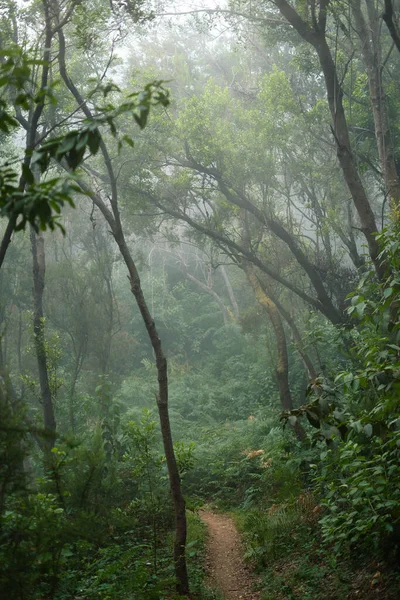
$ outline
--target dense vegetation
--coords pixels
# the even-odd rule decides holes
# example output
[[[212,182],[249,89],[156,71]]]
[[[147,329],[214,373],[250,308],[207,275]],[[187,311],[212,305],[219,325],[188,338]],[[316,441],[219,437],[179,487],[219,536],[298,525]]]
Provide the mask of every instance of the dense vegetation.
[[[390,0],[227,1],[220,4],[87,0],[2,0],[0,6],[0,596],[16,600],[216,598],[204,583],[205,530],[197,511],[205,504],[232,513],[243,536],[248,563],[259,573],[263,599],[399,598],[400,591],[400,246],[400,4]]]

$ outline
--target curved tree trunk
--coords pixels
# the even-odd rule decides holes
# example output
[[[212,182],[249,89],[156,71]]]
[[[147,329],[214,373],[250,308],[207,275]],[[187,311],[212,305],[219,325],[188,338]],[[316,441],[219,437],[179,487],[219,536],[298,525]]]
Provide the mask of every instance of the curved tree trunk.
[[[175,524],[174,553],[174,564],[177,583],[177,592],[182,595],[189,595],[189,585],[186,560],[186,547],[187,527],[185,501],[183,496],[179,471],[176,460],[172,437],[168,404],[168,382],[167,361],[163,351],[160,338],[143,293],[139,274],[131,253],[126,243],[119,216],[118,206],[114,204],[112,212],[106,205],[101,197],[92,191],[84,181],[79,180],[78,184],[99,209],[109,226],[128,270],[131,289],[142,317],[155,355],[158,378],[158,392],[156,398],[161,431],[169,478],[170,488],[174,508]]]
[[[175,524],[174,553],[174,564],[177,583],[177,590],[180,595],[189,595],[189,585],[186,561],[186,547],[187,527],[185,501],[182,493],[180,477],[174,450],[169,416],[168,401],[168,383],[167,362],[157,330],[144,296],[138,271],[135,263],[125,240],[119,216],[118,206],[115,202],[111,212],[100,196],[92,191],[84,181],[80,180],[78,184],[99,209],[109,226],[128,270],[131,288],[144,323],[155,355],[158,378],[158,393],[156,397],[161,431],[169,478],[170,488],[174,508]]]
[[[168,407],[168,386],[167,363],[156,327],[146,302],[141,286],[140,278],[134,261],[125,240],[119,211],[117,180],[114,173],[112,162],[106,143],[101,137],[100,148],[109,181],[111,194],[109,198],[111,206],[111,211],[100,196],[92,191],[85,182],[79,181],[80,186],[98,207],[109,226],[128,270],[131,288],[144,323],[153,349],[155,354],[158,377],[158,385],[157,404],[164,449],[169,477],[171,494],[173,502],[175,519],[174,559],[175,573],[178,593],[184,595],[189,594],[189,586],[185,553],[187,529],[185,503],[181,488],[181,482],[173,445]],[[66,47],[64,33],[61,27],[58,31],[59,45],[59,62],[60,74],[67,88],[87,118],[92,118],[92,112],[67,72],[66,63]]]

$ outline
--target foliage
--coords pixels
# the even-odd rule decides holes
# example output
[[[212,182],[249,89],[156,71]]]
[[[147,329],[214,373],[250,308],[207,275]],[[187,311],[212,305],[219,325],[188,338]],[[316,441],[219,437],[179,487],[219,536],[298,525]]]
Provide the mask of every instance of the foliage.
[[[118,132],[115,122],[120,115],[129,114],[141,129],[145,128],[151,107],[159,104],[165,107],[169,104],[168,93],[163,87],[161,80],[146,84],[144,91],[128,94],[126,99],[118,107],[109,102],[103,106],[98,106],[94,118],[83,120],[79,129],[72,130],[60,136],[47,139],[43,136],[40,144],[35,140],[33,144],[27,146],[22,163],[22,172],[16,167],[17,159],[5,162],[0,168],[0,215],[15,220],[14,229],[17,231],[25,228],[30,223],[36,230],[57,227],[64,231],[59,219],[60,212],[66,203],[74,207],[73,195],[81,192],[81,188],[69,177],[59,177],[47,178],[43,181],[38,181],[38,170],[42,175],[47,172],[53,159],[58,164],[65,164],[70,172],[75,172],[88,154],[97,155],[101,142],[100,128],[106,124],[113,136],[117,137]],[[1,50],[0,77],[0,87],[5,88],[5,93],[14,98],[15,106],[35,114],[48,100],[53,106],[57,106],[57,99],[51,86],[42,87],[35,95],[24,90],[32,75],[32,67],[39,65],[48,68],[47,62],[33,59],[19,47],[15,46],[6,50]],[[8,135],[19,126],[18,120],[10,115],[5,100],[0,99],[0,130]],[[120,91],[117,86],[109,84],[102,89],[105,98],[111,91]],[[125,133],[118,142],[121,149],[123,141],[133,147],[133,140]]]
[[[8,487],[1,516],[1,574],[2,590],[16,598],[39,598],[46,594],[59,599],[71,596],[88,599],[97,597],[112,598],[121,593],[126,597],[158,600],[174,585],[165,537],[171,526],[169,502],[165,475],[160,476],[163,466],[154,437],[154,424],[145,413],[141,424],[130,423],[123,436],[124,444],[124,456],[108,455],[100,424],[96,431],[84,441],[63,444],[53,449],[43,475],[36,482],[36,489],[30,490],[24,486]],[[18,589],[14,586],[17,577]]]
[[[400,434],[397,432],[384,441],[377,436],[373,436],[366,449],[365,444],[350,440],[340,445],[334,456],[328,451],[328,456],[324,458],[322,472],[318,480],[324,499],[321,504],[328,509],[328,514],[321,519],[323,537],[326,542],[333,545],[335,551],[352,544],[366,544],[371,550],[371,543],[375,551],[396,551],[399,537],[400,502],[400,475],[399,460]]]
[[[321,521],[324,538],[341,552],[350,545],[361,544],[378,549],[396,551],[399,541],[400,498],[399,493],[400,422],[398,373],[400,368],[398,339],[400,327],[398,312],[399,279],[398,224],[378,235],[381,246],[381,259],[391,265],[391,270],[384,282],[378,283],[371,272],[367,272],[354,292],[348,312],[360,319],[357,331],[352,333],[353,353],[357,368],[351,371],[342,371],[331,381],[321,378],[309,387],[310,399],[308,404],[284,417],[292,421],[305,414],[312,426],[317,429],[313,440],[325,440],[331,450],[322,452],[316,478],[327,512]]]
[[[65,2],[60,4],[44,2],[17,3],[1,2],[0,103],[0,215],[7,230],[1,248],[8,251],[0,275],[0,586],[5,596],[18,600],[175,599],[172,559],[172,516],[167,469],[155,413],[157,388],[154,358],[140,314],[134,308],[123,262],[115,250],[113,235],[120,232],[140,271],[142,286],[168,358],[169,397],[176,457],[189,511],[188,563],[193,596],[210,600],[216,595],[204,587],[206,530],[195,511],[205,502],[234,511],[245,542],[247,559],[264,575],[265,598],[286,599],[370,598],[384,594],[383,573],[394,580],[400,533],[399,462],[400,296],[399,225],[389,225],[377,236],[386,275],[379,280],[363,252],[363,228],[351,203],[329,126],[330,114],[322,72],[314,51],[294,34],[278,13],[259,1],[232,3],[228,28],[213,35],[217,17],[206,12],[207,25],[200,33],[176,15],[165,28],[147,8],[148,2]],[[332,4],[328,13],[328,44],[335,45],[334,57],[349,130],[354,166],[367,190],[372,212],[386,223],[390,202],[370,101],[374,99],[349,5],[344,12]],[[31,342],[31,259],[28,226],[45,231],[44,346],[57,425],[56,445],[48,452],[41,425],[42,400]],[[280,428],[275,332],[247,283],[243,257],[250,255],[255,271],[282,315],[293,409],[282,416],[293,427],[303,416],[305,439],[299,443],[290,427]],[[380,117],[387,115],[394,156],[398,159],[399,60],[383,27],[376,57],[382,57],[380,95],[386,103]],[[303,2],[291,4],[312,27],[313,8]],[[44,49],[45,12],[50,5],[51,45]],[[133,22],[140,27],[128,53],[125,41]],[[115,218],[111,233],[99,210],[101,205]],[[357,557],[366,562],[365,581],[359,586]],[[172,104],[163,83],[167,78],[173,94]],[[9,244],[9,230],[22,230]]]
[[[256,563],[260,567],[266,566],[271,560],[275,560],[284,556],[291,552],[296,544],[296,538],[299,535],[304,535],[300,528],[302,523],[300,510],[295,506],[280,505],[277,506],[273,505],[267,514],[260,511],[253,510],[245,517],[242,526],[245,532],[246,540],[246,548],[245,558]],[[296,537],[293,534],[296,530]]]

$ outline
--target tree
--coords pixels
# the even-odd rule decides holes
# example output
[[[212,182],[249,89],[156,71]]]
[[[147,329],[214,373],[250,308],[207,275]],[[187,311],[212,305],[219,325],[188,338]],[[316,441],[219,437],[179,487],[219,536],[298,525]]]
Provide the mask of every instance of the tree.
[[[176,518],[176,534],[174,553],[178,592],[188,593],[188,582],[185,558],[186,524],[185,505],[181,490],[179,472],[175,458],[168,412],[168,391],[167,364],[158,334],[145,301],[138,272],[126,242],[119,212],[117,186],[110,155],[99,129],[105,122],[109,125],[113,134],[117,133],[113,118],[125,111],[133,112],[134,119],[141,127],[145,126],[151,105],[161,103],[165,105],[169,102],[160,84],[148,85],[141,95],[133,94],[123,106],[117,109],[108,107],[94,115],[69,75],[66,64],[65,31],[79,3],[73,1],[63,8],[43,0],[39,13],[44,19],[44,36],[41,65],[41,75],[35,95],[23,93],[16,105],[27,109],[31,103],[34,107],[29,123],[17,112],[16,119],[10,118],[8,122],[13,127],[19,119],[28,134],[22,173],[17,193],[9,183],[2,190],[2,204],[10,219],[2,242],[0,256],[2,263],[13,232],[30,222],[34,229],[55,225],[52,210],[59,212],[60,205],[66,201],[72,204],[71,193],[79,188],[69,185],[67,176],[59,193],[60,178],[56,178],[50,185],[36,183],[31,167],[33,161],[44,175],[53,159],[70,173],[82,163],[87,149],[94,155],[100,149],[109,179],[111,190],[111,212],[100,196],[92,193],[87,184],[80,182],[81,189],[95,202],[110,226],[128,270],[133,294],[143,318],[151,342],[155,352],[158,372],[159,390],[157,402]],[[64,117],[58,125],[50,120],[50,126],[39,133],[39,123],[48,96],[50,68],[56,39],[58,43],[58,68],[66,89],[77,104],[72,115],[78,110],[82,111],[85,119],[82,129],[46,141],[49,132],[67,121],[70,116]],[[44,283],[44,252],[37,252],[37,238],[32,236],[35,265],[35,331],[39,362],[46,358],[43,349],[43,314],[41,301]],[[25,76],[29,77],[31,60],[22,55],[25,66],[22,82],[16,81],[22,90],[25,83]],[[55,423],[46,403],[45,425],[55,431]],[[42,392],[46,391],[45,368],[40,368]],[[15,74],[13,56],[5,67]],[[9,181],[13,181],[16,175],[14,171],[5,171]],[[11,87],[11,95],[17,88],[14,83]],[[42,192],[48,190],[47,196]]]
[[[384,4],[385,8],[382,16],[387,26],[391,36],[399,52],[400,52],[400,35],[398,31],[398,28],[395,21],[395,15],[393,7],[393,3],[392,0],[385,0]]]
[[[103,137],[98,132],[100,151],[103,159],[106,172],[107,182],[110,187],[110,209],[100,194],[93,191],[84,180],[79,180],[79,184],[82,189],[91,199],[98,208],[109,225],[122,257],[128,270],[131,289],[144,322],[156,359],[158,378],[158,385],[157,404],[174,508],[175,514],[175,529],[174,558],[178,592],[184,594],[188,593],[189,588],[185,556],[186,526],[185,504],[181,489],[180,477],[174,451],[168,409],[168,386],[167,363],[156,327],[145,300],[138,271],[126,241],[119,208],[117,181],[109,151]],[[60,74],[67,89],[75,101],[77,106],[90,121],[94,118],[87,102],[82,96],[68,72],[66,62],[66,47],[63,27],[57,30],[59,46],[58,62]],[[139,126],[144,127],[152,103],[167,105],[168,99],[161,89],[153,100],[152,86],[148,86],[140,98],[142,113],[141,118],[137,118]]]
[[[46,445],[50,449],[54,446],[56,437],[56,424],[52,393],[50,387],[45,339],[45,326],[43,304],[43,298],[45,283],[45,257],[44,240],[42,235],[38,234],[31,227],[31,241],[33,261],[33,303],[34,307],[33,316],[33,323],[34,341],[38,366],[39,378],[43,410],[44,432]]]
[[[164,158],[167,168],[167,175],[164,167],[155,168],[153,182],[149,185],[144,174],[143,185],[127,184],[127,188],[149,204],[153,203],[161,212],[180,219],[209,236],[229,252],[240,254],[290,290],[319,310],[333,322],[339,323],[345,320],[331,296],[339,291],[337,284],[327,291],[319,269],[314,262],[317,258],[298,235],[299,227],[296,217],[302,209],[297,203],[285,209],[285,201],[279,180],[281,174],[263,170],[260,154],[266,151],[263,145],[268,138],[264,131],[261,140],[258,132],[264,123],[259,123],[254,105],[248,112],[242,104],[229,97],[228,91],[210,82],[207,87],[203,98],[194,98],[185,102],[179,124],[172,133],[169,127],[169,139],[174,133],[179,139],[169,151],[172,156]],[[316,298],[294,282],[281,275],[271,262],[269,255],[263,255],[263,248],[271,244],[274,238],[281,248],[286,247],[292,257],[305,272],[315,293]],[[242,210],[258,222],[259,240],[246,249],[237,235],[237,214]],[[225,119],[217,120],[222,132],[216,139],[208,125],[213,114],[216,119],[225,111],[229,111],[231,118],[229,124]],[[251,158],[244,161],[233,137],[238,135],[238,126],[242,143]],[[273,86],[282,86],[282,76],[274,73],[270,79]],[[337,224],[344,240],[352,247],[351,241]],[[157,165],[163,164],[159,151],[154,159]],[[297,192],[294,182],[292,190],[288,194],[289,198]],[[331,273],[337,268],[331,259]],[[319,227],[326,231],[326,225],[321,221]],[[338,303],[341,309],[343,300],[343,293]],[[324,239],[328,241],[328,234],[324,233]],[[257,143],[251,142],[256,135]],[[179,142],[184,146],[184,151],[179,146]],[[289,213],[289,218],[282,215]]]
[[[266,311],[271,321],[276,340],[278,357],[277,362],[276,372],[282,408],[285,411],[293,409],[293,403],[289,385],[289,380],[288,357],[286,339],[283,323],[276,305],[266,294],[263,290],[256,276],[252,270],[248,265],[244,265],[244,269],[255,294],[257,300]],[[305,439],[304,430],[296,424],[295,430],[298,437],[301,441]]]
[[[379,12],[377,6],[370,0],[365,0],[366,18],[363,13],[361,0],[355,0],[352,5],[355,24],[360,41],[362,58],[367,72],[370,98],[375,127],[375,134],[381,170],[385,184],[386,193],[395,211],[400,201],[400,182],[396,167],[396,160],[389,120],[384,83],[382,75],[383,69],[382,44],[379,23]]]
[[[378,230],[373,212],[353,156],[345,111],[343,107],[343,92],[332,55],[327,41],[326,34],[329,0],[322,0],[317,7],[310,3],[309,10],[310,23],[303,19],[290,3],[285,0],[277,0],[276,5],[282,15],[305,41],[313,46],[318,56],[325,81],[328,103],[332,119],[332,130],[337,146],[337,153],[344,177],[350,192],[360,220],[362,229],[367,241],[370,255],[376,267],[378,273],[383,276],[384,271],[378,258],[379,251],[374,235]]]

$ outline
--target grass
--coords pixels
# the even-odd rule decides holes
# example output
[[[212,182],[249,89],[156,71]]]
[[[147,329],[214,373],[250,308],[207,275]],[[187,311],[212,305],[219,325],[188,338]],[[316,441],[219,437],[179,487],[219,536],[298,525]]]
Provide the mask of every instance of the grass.
[[[361,564],[357,562],[357,556],[336,557],[329,548],[323,545],[320,535],[317,519],[313,518],[312,508],[301,509],[297,506],[274,505],[274,510],[267,511],[255,510],[237,511],[233,513],[236,524],[243,537],[247,558],[262,576],[262,600],[397,600],[400,596],[400,582],[398,573],[388,565],[374,560]]]

